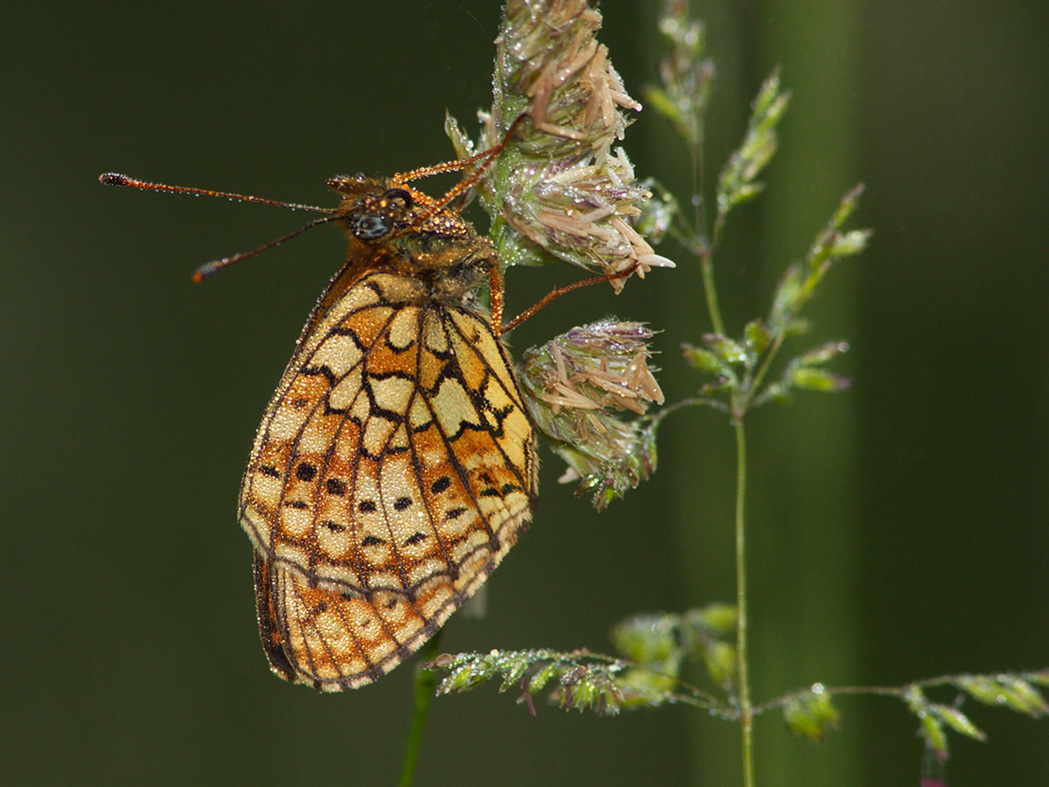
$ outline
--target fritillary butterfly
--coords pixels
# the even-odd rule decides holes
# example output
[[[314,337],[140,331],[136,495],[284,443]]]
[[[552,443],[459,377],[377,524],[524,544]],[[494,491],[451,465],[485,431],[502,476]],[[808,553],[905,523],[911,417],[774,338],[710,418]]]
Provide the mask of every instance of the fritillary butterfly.
[[[417,650],[486,579],[526,527],[537,488],[535,438],[507,352],[474,292],[498,265],[495,248],[455,211],[406,185],[412,173],[390,179],[336,178],[329,183],[344,196],[335,216],[349,237],[349,258],[316,305],[257,433],[240,495],[240,519],[254,546],[258,614],[264,647],[274,671],[285,679],[332,691],[364,685],[383,675]]]
[[[502,145],[472,157],[387,178],[339,177],[328,182],[343,198],[331,215],[307,226],[334,220],[349,238],[348,258],[314,308],[258,430],[240,491],[239,518],[253,545],[258,618],[263,645],[273,671],[286,680],[333,692],[374,682],[415,652],[481,585],[528,525],[537,489],[535,438],[501,333],[502,281],[495,247],[450,206],[500,150]],[[477,161],[477,171],[437,201],[408,184],[421,176],[462,169]],[[269,202],[257,198],[147,183],[108,173],[102,183]],[[490,280],[492,314],[481,305],[476,293],[486,277]],[[251,253],[204,266],[201,276]]]

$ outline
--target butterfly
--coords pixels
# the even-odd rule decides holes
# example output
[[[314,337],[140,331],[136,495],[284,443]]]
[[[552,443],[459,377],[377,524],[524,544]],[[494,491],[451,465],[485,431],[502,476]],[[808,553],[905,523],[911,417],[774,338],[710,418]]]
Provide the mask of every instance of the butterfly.
[[[333,217],[350,239],[347,260],[316,304],[258,430],[240,492],[239,517],[253,544],[258,617],[263,644],[273,671],[285,679],[332,692],[372,682],[409,657],[478,589],[528,525],[537,491],[535,437],[507,350],[476,292],[485,280],[500,283],[496,248],[453,209],[407,185],[418,171],[390,178],[342,177],[328,181],[343,197]]]
[[[512,137],[520,118],[498,145],[471,157],[384,178],[341,176],[327,181],[342,197],[334,211],[219,192],[148,183],[112,173],[101,175],[102,184],[224,197],[324,212],[329,215],[251,252],[209,263],[198,270],[195,280],[322,223],[336,222],[348,237],[347,260],[314,307],[257,432],[240,491],[239,520],[252,542],[258,620],[263,646],[273,671],[284,679],[330,692],[372,683],[417,651],[484,582],[530,522],[537,489],[536,435],[501,335],[563,293],[613,276],[600,276],[557,288],[504,327],[502,276],[495,245],[461,216],[455,205]],[[420,177],[472,167],[474,172],[437,200],[409,185]],[[490,312],[477,295],[487,279],[490,295]]]

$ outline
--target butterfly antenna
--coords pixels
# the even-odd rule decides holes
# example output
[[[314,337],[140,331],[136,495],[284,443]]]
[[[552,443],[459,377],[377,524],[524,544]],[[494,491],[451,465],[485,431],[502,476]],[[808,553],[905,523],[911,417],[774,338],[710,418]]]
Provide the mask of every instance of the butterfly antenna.
[[[175,186],[138,180],[119,173],[104,173],[99,178],[100,184],[118,186],[144,190],[223,198],[234,201],[271,205],[296,210],[302,210],[325,213],[334,213],[334,209],[275,200],[271,200],[248,195],[188,187]]]
[[[199,283],[219,270],[233,264],[257,255],[272,248],[280,245],[317,226],[335,221],[336,216],[328,216],[313,221],[294,231],[251,250],[209,262],[197,268],[192,275],[193,283]]]
[[[334,209],[275,200],[271,200],[248,195],[141,181],[119,173],[103,173],[98,180],[104,185],[119,186],[143,190],[224,198],[235,201],[270,205],[296,210],[303,210],[331,214],[311,222],[296,230],[252,250],[209,262],[199,267],[192,275],[192,281],[199,283],[220,269],[245,259],[252,257],[281,244],[315,227],[335,220]]]

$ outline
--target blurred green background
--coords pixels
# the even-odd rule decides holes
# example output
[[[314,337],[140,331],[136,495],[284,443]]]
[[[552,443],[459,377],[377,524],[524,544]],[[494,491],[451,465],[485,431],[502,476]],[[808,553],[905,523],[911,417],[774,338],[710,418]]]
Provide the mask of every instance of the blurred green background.
[[[257,245],[301,225],[302,215],[261,206],[102,189],[99,172],[332,205],[322,181],[335,173],[394,173],[451,157],[441,128],[446,108],[473,129],[473,111],[488,104],[497,2],[29,4],[7,12],[0,39],[2,209],[0,310],[4,520],[0,769],[7,784],[393,784],[410,716],[412,664],[360,691],[325,697],[270,676],[254,623],[249,544],[234,519],[238,483],[257,423],[308,312],[344,252],[339,233],[322,229],[196,287],[188,279],[196,264]],[[735,213],[718,270],[724,312],[734,330],[763,310],[784,263],[798,258],[848,186],[868,183],[857,223],[876,229],[871,251],[837,270],[814,306],[815,332],[797,348],[846,337],[854,349],[837,368],[856,382],[844,396],[801,395],[792,407],[761,410],[750,421],[753,668],[757,700],[820,680],[833,685],[893,684],[949,672],[1040,668],[1049,665],[1049,55],[1049,5],[1024,0],[698,2],[719,67],[706,156],[712,175],[741,136],[749,100],[775,63],[794,94],[766,198]],[[486,621],[451,619],[443,650],[538,646],[608,648],[607,628],[634,610],[678,609],[732,597],[732,443],[723,418],[693,410],[666,424],[657,478],[600,516],[556,481],[560,463],[547,452],[534,526],[491,580]],[[488,687],[434,703],[422,752],[417,784],[739,784],[738,730],[683,707],[600,719],[539,704],[537,718]],[[758,774],[761,785],[916,785],[922,752],[914,719],[891,699],[844,698],[842,730],[818,746],[790,738],[777,716],[758,721]],[[610,311],[656,325],[667,399],[687,397],[700,381],[680,364],[677,346],[707,331],[697,266],[669,243],[659,250],[680,262],[614,300],[605,287],[572,294],[521,328],[511,340],[517,350]],[[953,738],[951,785],[1037,785],[1049,782],[1049,725],[967,703],[989,744]],[[605,1],[603,39],[633,96],[655,77],[655,2]],[[685,196],[683,150],[653,112],[632,126],[626,145],[640,175],[655,175]],[[510,312],[517,312],[574,270],[511,271]]]

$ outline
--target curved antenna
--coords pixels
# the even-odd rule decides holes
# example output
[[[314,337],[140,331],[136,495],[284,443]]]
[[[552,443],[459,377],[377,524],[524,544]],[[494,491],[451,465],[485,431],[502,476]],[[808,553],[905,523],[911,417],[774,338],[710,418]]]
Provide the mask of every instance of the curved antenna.
[[[197,268],[192,275],[193,283],[199,283],[220,269],[232,264],[257,255],[294,238],[312,228],[336,220],[336,216],[328,216],[313,221],[294,231],[251,250],[209,262]]]

